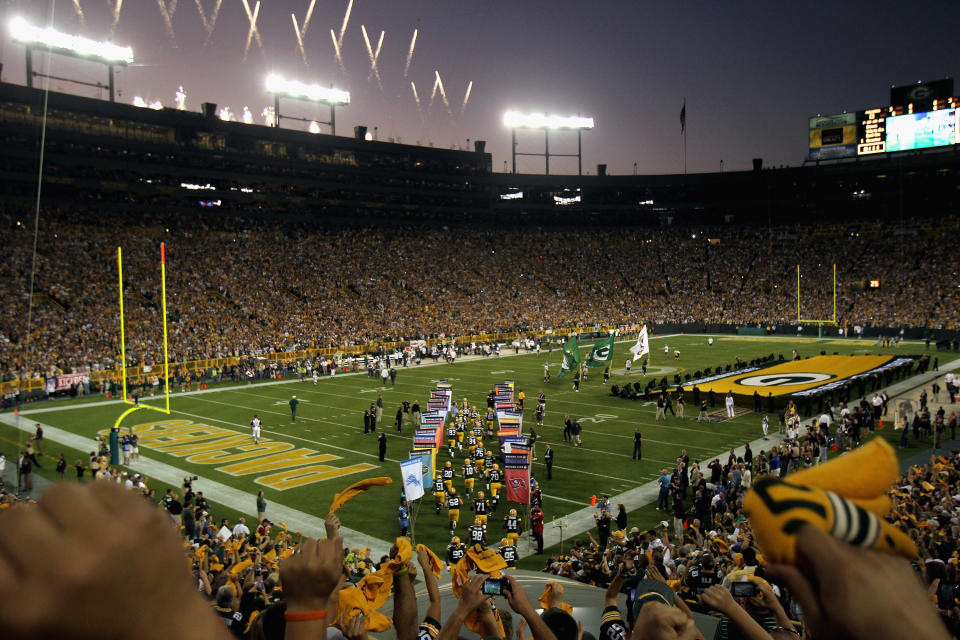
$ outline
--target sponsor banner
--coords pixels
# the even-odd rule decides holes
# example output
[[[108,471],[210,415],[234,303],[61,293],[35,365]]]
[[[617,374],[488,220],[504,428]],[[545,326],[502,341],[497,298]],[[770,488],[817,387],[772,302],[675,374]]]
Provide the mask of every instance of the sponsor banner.
[[[526,439],[521,436],[519,428],[501,428],[497,435],[501,453],[511,453],[519,446],[526,446]]]
[[[416,431],[413,438],[415,446],[419,448],[424,447],[436,448],[440,446],[442,439],[442,428],[438,427],[439,428],[421,428]]]
[[[886,365],[897,366],[892,364],[893,356],[838,356],[828,355],[799,360],[782,362],[763,368],[753,367],[689,382],[685,386],[697,385],[702,392],[729,393],[750,397],[757,391],[764,397],[769,395],[778,396],[797,394],[806,391],[821,390],[836,381],[838,387],[846,381],[875,372]]]
[[[530,489],[529,468],[506,468],[505,471],[506,496],[508,501],[524,504],[529,504],[530,498]]]
[[[809,118],[809,130],[828,129],[833,129],[856,124],[856,113],[854,112],[840,114],[827,116],[817,116]]]
[[[86,377],[88,380],[88,374],[68,374],[55,377],[55,390],[58,391],[70,389],[74,384],[83,382]]]
[[[400,463],[402,481],[404,494],[409,502],[420,498],[424,495],[423,472],[423,461],[421,456],[417,456]]]

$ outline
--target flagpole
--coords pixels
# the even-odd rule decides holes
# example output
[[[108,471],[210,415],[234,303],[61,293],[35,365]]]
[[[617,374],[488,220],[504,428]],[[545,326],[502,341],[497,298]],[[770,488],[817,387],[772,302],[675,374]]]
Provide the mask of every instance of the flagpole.
[[[683,144],[684,166],[684,175],[687,176],[687,142],[685,110],[685,97],[684,95],[683,108],[684,117],[683,126]]]

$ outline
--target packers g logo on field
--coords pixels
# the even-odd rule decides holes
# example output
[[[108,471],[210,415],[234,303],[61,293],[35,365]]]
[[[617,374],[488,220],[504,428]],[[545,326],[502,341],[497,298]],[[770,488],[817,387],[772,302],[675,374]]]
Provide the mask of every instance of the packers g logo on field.
[[[891,356],[875,356],[857,355],[853,356],[824,355],[800,360],[782,361],[762,369],[736,372],[696,382],[700,391],[725,394],[729,392],[749,397],[759,392],[763,395],[780,396],[801,393],[827,385],[840,384],[843,380],[863,375],[891,363],[895,359]]]
[[[745,386],[765,387],[795,385],[806,385],[812,383],[823,382],[837,377],[832,374],[804,372],[789,372],[787,373],[769,373],[762,375],[755,375],[740,379],[736,381],[737,384]]]

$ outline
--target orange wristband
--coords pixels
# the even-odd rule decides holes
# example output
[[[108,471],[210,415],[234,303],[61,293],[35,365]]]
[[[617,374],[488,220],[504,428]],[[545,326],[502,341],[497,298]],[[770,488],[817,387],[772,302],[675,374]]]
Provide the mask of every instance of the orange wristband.
[[[327,610],[316,610],[318,611],[300,612],[285,612],[284,617],[285,621],[289,622],[312,621],[326,618]]]

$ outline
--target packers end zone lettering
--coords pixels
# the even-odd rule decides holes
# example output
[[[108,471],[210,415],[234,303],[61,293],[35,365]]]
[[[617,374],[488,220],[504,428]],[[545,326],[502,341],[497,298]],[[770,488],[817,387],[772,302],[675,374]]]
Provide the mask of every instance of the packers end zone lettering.
[[[275,472],[255,478],[254,483],[279,490],[284,490],[374,469],[376,465],[362,463],[341,467],[325,464],[343,458],[306,448],[295,448],[292,444],[265,439],[253,444],[250,437],[231,430],[185,420],[166,420],[136,425],[132,428],[139,437],[139,446],[182,458],[194,464],[221,465],[216,470],[236,477],[267,472]],[[99,435],[108,435],[110,429],[99,431]]]
[[[766,368],[749,368],[723,375],[718,375],[689,382],[685,386],[697,385],[701,392],[728,393],[751,396],[757,391],[763,396],[770,394],[776,396],[812,392],[829,386],[842,385],[845,381],[885,369],[899,362],[890,356],[841,356],[829,355],[778,363]]]

